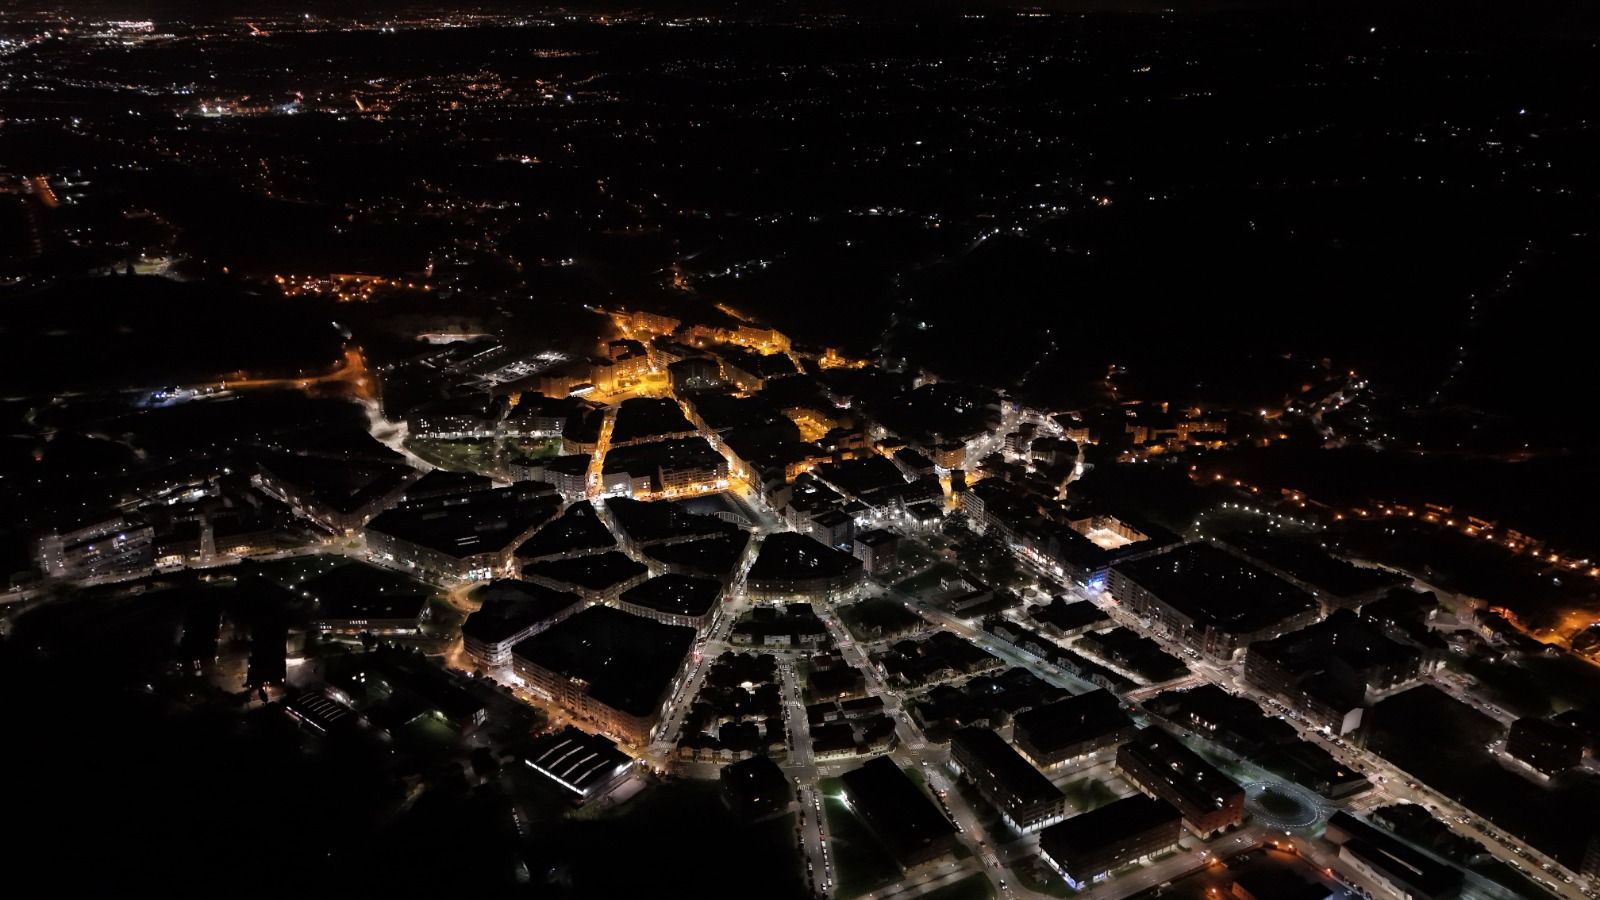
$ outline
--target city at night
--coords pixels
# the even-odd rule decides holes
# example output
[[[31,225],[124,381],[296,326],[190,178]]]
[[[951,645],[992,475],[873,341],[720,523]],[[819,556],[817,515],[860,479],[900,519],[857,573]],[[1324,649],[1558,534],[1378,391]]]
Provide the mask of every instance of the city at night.
[[[1600,295],[1600,5],[1584,0],[708,0],[430,3],[418,0],[0,0],[0,698],[4,892],[98,896],[530,898],[534,900],[1600,900],[1600,430],[1588,416],[1600,383],[1584,310]]]

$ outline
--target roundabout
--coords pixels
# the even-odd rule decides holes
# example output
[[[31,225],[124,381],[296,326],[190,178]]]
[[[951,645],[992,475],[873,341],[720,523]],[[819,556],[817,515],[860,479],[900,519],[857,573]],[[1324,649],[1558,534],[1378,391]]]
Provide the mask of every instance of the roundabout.
[[[1256,821],[1271,828],[1286,831],[1309,831],[1323,822],[1331,812],[1320,796],[1300,786],[1285,782],[1251,781],[1243,785],[1246,795],[1245,807]]]

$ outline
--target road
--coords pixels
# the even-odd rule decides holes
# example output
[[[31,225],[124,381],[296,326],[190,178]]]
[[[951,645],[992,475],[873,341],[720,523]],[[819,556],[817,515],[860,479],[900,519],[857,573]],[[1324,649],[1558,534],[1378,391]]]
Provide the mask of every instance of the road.
[[[1368,807],[1386,802],[1410,802],[1424,805],[1451,830],[1482,843],[1494,857],[1535,879],[1544,879],[1552,895],[1571,900],[1587,900],[1574,875],[1550,857],[1486,823],[1479,825],[1479,818],[1466,807],[1418,782],[1414,777],[1389,764],[1384,758],[1311,725],[1278,700],[1245,681],[1238,661],[1222,668],[1205,659],[1196,659],[1162,633],[1099,594],[1075,590],[1080,597],[1098,603],[1116,622],[1160,643],[1167,651],[1188,659],[1190,666],[1210,681],[1252,699],[1296,728],[1301,738],[1321,748],[1346,765],[1368,773],[1376,782],[1375,792],[1361,799],[1361,805]],[[1477,707],[1477,701],[1461,696],[1458,688],[1435,677],[1431,682]],[[1561,882],[1562,876],[1573,880]]]
[[[978,871],[985,871],[1007,897],[1044,900],[1018,880],[1012,867],[1036,854],[1036,837],[985,833],[977,813],[954,786],[945,748],[929,744],[908,713],[908,693],[889,686],[865,647],[852,638],[832,609],[819,604],[819,613],[844,660],[864,673],[870,694],[882,697],[900,742],[890,755],[900,765],[922,772],[933,795],[960,829],[959,839],[972,856],[925,867],[869,895],[875,900],[912,898]],[[1429,804],[1451,828],[1483,841],[1493,855],[1537,878],[1539,866],[1551,862],[1513,839],[1473,825],[1477,818],[1366,751],[1314,728],[1242,680],[1241,666],[1199,659],[1102,594],[1060,584],[1023,556],[1016,557],[1051,589],[1073,594],[1108,611],[1116,623],[1153,640],[1192,666],[1193,674],[1177,683],[1137,690],[1128,696],[1134,703],[1157,689],[1212,682],[1251,698],[1291,722],[1303,738],[1327,750],[1339,760],[1375,775],[1378,789],[1350,805],[1357,808],[1401,800]],[[835,886],[823,798],[817,780],[856,767],[856,759],[818,764],[812,756],[797,663],[802,656],[777,650],[784,712],[792,752],[783,769],[796,784],[796,842],[819,897],[830,897]],[[689,777],[716,778],[718,766],[707,763],[679,763],[672,754],[690,702],[702,686],[709,661],[731,648],[726,640],[739,613],[745,609],[741,576],[730,589],[725,613],[698,645],[696,655],[645,755],[654,767]],[[1204,846],[1186,837],[1187,849],[1107,883],[1091,887],[1083,897],[1121,898],[1169,882],[1209,863],[1200,852],[1224,855],[1259,844],[1266,836],[1260,825],[1248,827]],[[946,629],[1012,665],[1030,671],[1043,681],[1077,694],[1098,688],[1020,650],[968,622],[889,586],[880,586],[884,593],[918,614],[933,627]],[[756,537],[789,528],[786,522],[766,503],[755,486],[735,476],[730,487],[754,518]],[[590,496],[600,494],[600,471],[617,409],[608,405],[590,478]],[[348,381],[359,390],[365,385],[365,368],[357,350],[341,368],[312,380]],[[980,455],[997,447],[1008,427],[1030,412],[1014,410],[1005,417],[1009,426],[970,445]],[[1299,851],[1332,867],[1340,865],[1315,842],[1305,841]],[[1461,683],[1437,679],[1447,692],[1481,707]],[[1558,884],[1554,893],[1566,900],[1585,900],[1576,886]],[[702,436],[737,465],[714,431],[700,428]],[[228,382],[228,388],[264,386],[282,382]],[[1506,711],[1491,708],[1486,711],[1504,722]]]

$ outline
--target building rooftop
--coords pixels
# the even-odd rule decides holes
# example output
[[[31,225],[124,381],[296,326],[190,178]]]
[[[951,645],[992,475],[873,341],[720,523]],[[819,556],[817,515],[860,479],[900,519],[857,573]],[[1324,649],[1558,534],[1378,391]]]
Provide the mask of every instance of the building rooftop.
[[[516,425],[537,419],[559,419],[563,421],[585,407],[584,401],[569,397],[550,397],[540,393],[529,391],[520,392],[517,404],[506,416],[506,423]]]
[[[933,461],[923,454],[912,448],[908,447],[898,450],[894,455],[895,460],[914,472],[924,472],[931,471],[934,467]]]
[[[764,378],[795,374],[797,370],[792,359],[785,354],[780,353],[766,354],[755,353],[730,345],[719,345],[712,350],[727,362],[753,375]]]
[[[1156,641],[1119,626],[1105,631],[1086,633],[1076,644],[1077,649],[1097,656],[1150,682],[1163,682],[1184,676],[1190,671],[1182,660],[1168,653]]]
[[[899,536],[892,532],[882,529],[873,529],[856,535],[855,542],[870,548],[875,549],[893,545],[900,540]]]
[[[1229,633],[1246,633],[1262,629],[1291,616],[1313,609],[1318,605],[1308,593],[1265,570],[1206,543],[1191,543],[1159,555],[1117,564],[1115,570],[1193,620],[1197,628],[1210,626]]]
[[[299,589],[311,595],[317,604],[317,619],[415,619],[421,615],[434,591],[431,587],[406,575],[361,563],[349,563],[303,582]]]
[[[711,610],[721,596],[723,585],[714,579],[672,574],[665,574],[650,579],[622,593],[618,600],[667,614],[694,617],[703,616]]]
[[[1265,715],[1255,702],[1245,697],[1231,694],[1216,684],[1207,683],[1185,690],[1166,691],[1144,702],[1147,711],[1173,720],[1187,727],[1205,732],[1214,740],[1240,753],[1253,754],[1270,745],[1288,744],[1296,739],[1296,729],[1285,720]]]
[[[524,482],[508,487],[488,490],[474,489],[466,493],[434,496],[408,502],[380,514],[367,524],[367,530],[390,535],[423,547],[458,558],[502,551],[530,529],[549,519],[560,508],[560,499],[550,492],[549,486],[538,482]]]
[[[1273,568],[1332,597],[1347,597],[1360,595],[1409,584],[1411,580],[1405,576],[1382,569],[1358,566],[1330,555],[1320,547],[1265,534],[1238,533],[1226,536],[1225,542],[1265,566]]]
[[[1405,664],[1417,655],[1416,649],[1387,638],[1377,627],[1348,610],[1339,610],[1326,619],[1299,631],[1252,644],[1248,653],[1269,659],[1288,672],[1301,676],[1311,676],[1326,670],[1335,663],[1356,672]]]
[[[439,497],[463,494],[478,490],[487,490],[494,487],[494,481],[486,476],[467,472],[454,472],[443,469],[434,469],[423,475],[406,487],[402,501],[407,502]]]
[[[674,543],[653,545],[644,550],[645,555],[664,564],[688,569],[696,573],[711,577],[724,578],[731,574],[742,558],[750,540],[749,534],[737,531],[728,535]]]
[[[708,426],[719,431],[734,429],[753,429],[762,430],[773,428],[792,437],[799,435],[797,427],[765,395],[736,396],[724,394],[702,394],[694,397],[691,401],[695,412]]]
[[[1241,793],[1239,785],[1205,761],[1168,732],[1156,727],[1146,727],[1120,748],[1119,755],[1126,753],[1143,761],[1168,785],[1194,809],[1208,812],[1224,808],[1228,797]]]
[[[862,563],[852,555],[827,546],[809,536],[793,532],[780,532],[767,536],[761,544],[757,556],[748,573],[749,579],[760,580],[841,576],[862,569]]]
[[[956,832],[956,828],[935,805],[890,757],[878,757],[843,775],[842,779],[852,809],[870,826],[874,833],[898,859],[904,860],[936,842],[947,839]]]
[[[490,644],[505,640],[532,625],[551,618],[581,601],[579,596],[569,592],[557,591],[535,583],[511,579],[500,579],[475,588],[470,595],[481,602],[481,608],[468,616],[462,627],[463,636]]]
[[[1097,853],[1101,848],[1165,825],[1175,824],[1182,820],[1179,812],[1168,802],[1137,793],[1050,826],[1040,832],[1040,849],[1054,860],[1064,861]],[[1079,879],[1100,873],[1074,873]]]
[[[543,458],[537,462],[546,472],[566,475],[579,476],[585,475],[591,467],[592,461],[591,454],[584,453]]]
[[[589,696],[613,708],[638,717],[652,716],[660,709],[672,681],[695,642],[695,629],[657,623],[605,606],[592,606],[513,647],[513,655],[540,667],[586,683]]]
[[[620,751],[615,743],[603,736],[588,734],[570,725],[560,730],[537,738],[528,749],[524,758],[527,765],[579,797],[586,797],[594,788],[604,785],[632,763],[632,759]]]
[[[408,465],[384,463],[359,459],[333,458],[285,453],[275,453],[264,456],[259,466],[274,477],[295,486],[316,502],[340,513],[351,513],[384,496],[400,490],[418,473]]]
[[[359,722],[359,717],[351,708],[319,691],[301,691],[285,701],[284,708],[295,719],[309,726],[319,733],[326,734],[353,727]]]
[[[624,400],[619,407],[611,436],[612,445],[619,446],[630,442],[695,431],[694,425],[686,418],[677,402],[671,399],[634,397]]]
[[[1424,897],[1453,896],[1464,878],[1460,869],[1438,861],[1388,832],[1341,810],[1333,814],[1328,824],[1328,840],[1340,845],[1370,865],[1382,871],[1392,880]]]
[[[723,789],[736,806],[748,814],[776,811],[786,805],[794,795],[789,778],[770,757],[757,755],[722,767],[720,774]]]
[[[726,466],[726,460],[702,437],[665,439],[621,447],[614,447],[606,453],[602,466],[602,474],[625,473],[634,477],[653,474],[659,469],[673,469]]]
[[[817,476],[848,495],[859,497],[877,489],[905,484],[905,479],[900,469],[889,459],[881,455],[874,454],[870,456],[825,464],[815,470]]]
[[[952,750],[959,746],[983,765],[1009,795],[1021,803],[1047,802],[1061,797],[1061,791],[998,734],[987,728],[968,727],[956,730],[951,736]]]
[[[647,567],[618,551],[601,553],[568,559],[545,560],[527,564],[522,570],[524,577],[535,576],[589,590],[599,591],[627,581],[648,571]]]
[[[635,544],[643,545],[666,540],[725,535],[739,531],[736,525],[719,518],[687,511],[677,503],[640,501],[629,498],[609,498],[604,504],[619,529]]]
[[[1115,695],[1105,690],[1095,690],[1018,713],[1015,718],[1015,727],[1027,734],[1030,742],[1042,750],[1058,749],[1102,736],[1130,726],[1132,722]]]
[[[572,504],[556,519],[547,523],[517,548],[516,557],[520,560],[533,560],[580,552],[606,550],[616,547],[616,541],[611,532],[600,519],[591,503],[585,499]]]
[[[1056,597],[1047,605],[1029,608],[1029,616],[1037,621],[1054,627],[1063,631],[1070,631],[1104,622],[1109,622],[1111,616],[1089,601],[1068,602],[1062,597]]]

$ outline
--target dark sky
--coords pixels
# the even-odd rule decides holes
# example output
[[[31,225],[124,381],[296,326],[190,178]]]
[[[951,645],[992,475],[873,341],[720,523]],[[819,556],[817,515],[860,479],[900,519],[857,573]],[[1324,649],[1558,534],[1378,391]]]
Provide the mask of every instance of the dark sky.
[[[556,4],[534,0],[485,0],[469,3],[429,3],[412,0],[198,0],[89,0],[58,4],[62,8],[91,14],[199,18],[310,12],[321,15],[346,16],[401,10],[435,10],[545,12],[569,11],[710,12],[769,15],[806,11],[839,12],[866,17],[899,16],[980,9],[1182,12],[1269,10],[1319,17],[1362,18],[1429,30],[1496,33],[1511,37],[1523,34],[1562,34],[1578,39],[1591,39],[1600,34],[1600,5],[1586,0],[647,0],[572,0]],[[0,0],[0,8],[9,12],[41,11],[56,7],[47,0]]]

